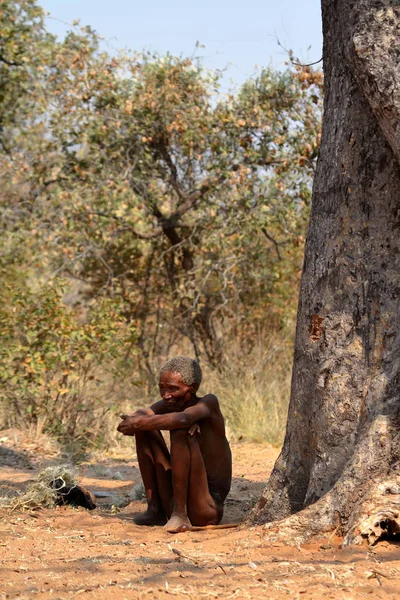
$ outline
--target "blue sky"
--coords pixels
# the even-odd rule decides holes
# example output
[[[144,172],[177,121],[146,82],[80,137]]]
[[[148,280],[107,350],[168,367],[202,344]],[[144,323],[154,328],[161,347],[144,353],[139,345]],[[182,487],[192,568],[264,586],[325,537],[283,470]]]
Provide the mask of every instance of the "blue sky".
[[[197,50],[196,54],[202,57],[205,67],[213,69],[222,69],[229,66],[227,78],[238,85],[254,72],[255,65],[272,65],[278,68],[283,66],[287,56],[284,50],[279,46],[278,41],[286,48],[291,48],[302,62],[318,61],[322,55],[321,12],[319,0],[200,0],[196,2],[187,0],[79,0],[38,0],[44,9],[50,12],[52,17],[47,23],[50,30],[62,36],[67,27],[62,21],[70,23],[75,19],[80,19],[82,24],[89,24],[103,36],[110,51],[121,48],[142,49],[188,56],[192,55],[197,40],[206,47]]]

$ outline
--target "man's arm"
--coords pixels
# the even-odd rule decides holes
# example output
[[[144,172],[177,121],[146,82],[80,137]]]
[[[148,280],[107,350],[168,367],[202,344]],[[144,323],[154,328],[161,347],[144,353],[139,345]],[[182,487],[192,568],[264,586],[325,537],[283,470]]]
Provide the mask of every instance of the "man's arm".
[[[187,429],[202,419],[207,418],[211,413],[209,403],[204,398],[194,406],[188,408],[181,412],[163,414],[145,415],[135,415],[124,419],[119,425],[117,430],[125,435],[133,435],[137,431],[169,430],[180,429]]]
[[[126,414],[121,414],[120,417],[124,419],[133,417],[142,416],[151,416],[157,414],[164,414],[167,410],[165,404],[161,401],[157,401],[149,407],[137,409],[134,413],[128,415]]]

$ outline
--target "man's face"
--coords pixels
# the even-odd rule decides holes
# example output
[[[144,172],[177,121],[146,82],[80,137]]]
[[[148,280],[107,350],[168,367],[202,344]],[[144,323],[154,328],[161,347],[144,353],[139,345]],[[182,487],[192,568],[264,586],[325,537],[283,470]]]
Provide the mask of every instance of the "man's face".
[[[192,397],[193,388],[182,381],[181,373],[171,372],[163,372],[160,376],[159,388],[161,397],[168,409],[168,412],[175,412],[183,409]]]

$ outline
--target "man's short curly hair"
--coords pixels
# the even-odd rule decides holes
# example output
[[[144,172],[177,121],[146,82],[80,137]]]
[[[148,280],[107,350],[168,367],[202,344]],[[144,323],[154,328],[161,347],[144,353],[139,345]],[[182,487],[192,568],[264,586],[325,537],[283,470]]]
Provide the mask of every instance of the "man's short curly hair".
[[[180,374],[183,382],[187,385],[197,385],[199,388],[202,378],[202,371],[198,362],[190,357],[178,356],[167,361],[160,369],[160,374],[167,372],[174,372]]]

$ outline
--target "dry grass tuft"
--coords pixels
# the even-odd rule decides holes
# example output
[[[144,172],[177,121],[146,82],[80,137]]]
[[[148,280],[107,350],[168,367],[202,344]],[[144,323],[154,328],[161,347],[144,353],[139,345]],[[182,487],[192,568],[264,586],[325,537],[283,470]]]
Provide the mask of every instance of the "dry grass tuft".
[[[32,511],[44,508],[52,508],[56,505],[57,495],[57,491],[50,486],[51,482],[57,479],[62,480],[66,486],[72,486],[76,484],[76,473],[74,469],[71,465],[60,465],[48,467],[38,473],[34,482],[29,485],[25,492],[11,499],[6,497],[0,498],[0,507],[13,511],[20,510],[28,510]]]

